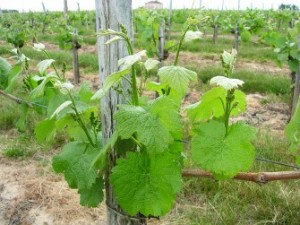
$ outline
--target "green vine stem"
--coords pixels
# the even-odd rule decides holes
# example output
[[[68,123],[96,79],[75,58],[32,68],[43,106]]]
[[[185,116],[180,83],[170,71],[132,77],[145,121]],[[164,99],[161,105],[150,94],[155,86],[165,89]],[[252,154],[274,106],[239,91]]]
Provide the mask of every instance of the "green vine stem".
[[[73,107],[72,107],[75,113],[77,120],[78,123],[85,133],[90,143],[93,147],[96,147],[96,145],[93,141],[89,133],[87,128],[81,118],[76,106],[75,101],[73,96],[70,92],[69,90],[68,93],[70,97],[72,104]]]
[[[139,105],[138,90],[136,76],[136,70],[134,64],[131,68],[131,78],[132,96],[132,103],[135,105]],[[128,36],[126,35],[124,36],[126,36],[125,40],[127,45],[127,48],[129,55],[133,55],[133,48],[130,40]]]
[[[233,89],[229,90],[227,92],[225,107],[224,120],[226,131],[226,136],[229,130],[229,122],[230,116],[232,109],[232,103],[234,99],[234,91],[236,90]]]
[[[190,26],[188,26],[184,32],[180,40],[177,50],[175,59],[174,64],[174,66],[177,66],[179,59],[179,55],[184,39],[188,30],[189,30]]]

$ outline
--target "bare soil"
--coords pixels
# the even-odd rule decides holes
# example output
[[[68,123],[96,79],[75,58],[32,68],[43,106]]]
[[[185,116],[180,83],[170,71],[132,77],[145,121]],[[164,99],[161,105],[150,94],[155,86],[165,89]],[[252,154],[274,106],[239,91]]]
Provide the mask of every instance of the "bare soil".
[[[41,161],[35,159],[20,161],[7,159],[0,156],[0,225],[69,225],[94,225],[105,224],[105,207],[103,203],[97,209],[90,209],[79,206],[79,196],[76,191],[70,189],[62,177],[54,174],[48,164],[46,167]]]

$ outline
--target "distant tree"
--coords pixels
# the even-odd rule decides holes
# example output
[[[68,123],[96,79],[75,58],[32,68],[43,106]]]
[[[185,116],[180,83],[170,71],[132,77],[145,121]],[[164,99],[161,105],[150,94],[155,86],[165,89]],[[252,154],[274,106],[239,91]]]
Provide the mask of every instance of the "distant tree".
[[[296,5],[292,4],[294,5],[290,4],[282,4],[279,6],[279,10],[288,10],[295,11],[299,11],[299,9]]]

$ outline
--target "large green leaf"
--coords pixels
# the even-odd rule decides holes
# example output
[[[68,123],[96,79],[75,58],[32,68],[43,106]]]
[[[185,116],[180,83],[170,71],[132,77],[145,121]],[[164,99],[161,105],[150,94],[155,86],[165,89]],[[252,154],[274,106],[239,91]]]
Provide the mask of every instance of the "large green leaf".
[[[44,60],[38,63],[37,67],[40,73],[43,74],[46,72],[46,71],[52,64],[55,60],[51,59],[47,59],[45,60]]]
[[[233,124],[226,135],[225,125],[222,122],[212,121],[211,122],[198,124],[195,129],[195,134],[192,140],[192,157],[195,162],[208,171],[212,172],[217,179],[231,178],[241,171],[247,171],[251,166],[255,158],[255,153],[254,148],[251,142],[255,137],[255,132],[252,128],[242,123]]]
[[[7,87],[8,81],[8,74],[11,68],[11,66],[4,58],[0,57],[0,86],[3,90],[4,89]]]
[[[181,120],[179,112],[180,108],[180,106],[174,102],[171,98],[164,96],[158,98],[153,101],[150,107],[150,112],[157,116],[157,117],[160,121],[170,132],[175,139],[180,140],[182,139],[182,127]]]
[[[66,180],[71,188],[76,188],[80,190],[83,189],[87,189],[91,188],[94,183],[95,183],[98,176],[97,171],[93,168],[90,167],[94,157],[98,150],[93,148],[87,144],[78,142],[72,142],[67,144],[63,148],[62,152],[58,155],[54,156],[52,162],[53,169],[58,173],[64,173]]]
[[[216,87],[207,92],[201,97],[201,101],[187,107],[187,112],[189,117],[191,121],[200,121],[209,119],[213,117],[218,118],[223,116],[225,111],[223,104],[225,104],[226,100],[227,91],[222,87]],[[243,92],[239,90],[235,90],[234,95],[235,96],[232,104],[236,106],[232,109],[231,115],[235,116],[242,112],[246,111],[246,97]]]
[[[35,130],[35,136],[39,144],[45,141],[52,141],[54,138],[56,131],[55,123],[55,119],[54,118],[52,119],[48,119],[41,121],[36,125]]]
[[[100,178],[97,178],[94,184],[88,189],[82,189],[77,192],[80,194],[80,204],[84,206],[91,207],[97,207],[99,203],[103,200],[104,196],[103,191],[104,182],[102,178],[98,177]]]
[[[124,210],[131,215],[135,215],[139,212],[146,216],[152,215],[153,216],[160,216],[166,214],[171,208],[175,202],[176,194],[180,191],[182,183],[181,178],[181,169],[177,157],[168,153],[157,155],[148,155],[145,153],[128,153],[126,159],[119,159],[117,162],[117,166],[113,168],[110,180],[113,186],[117,201]]]
[[[45,88],[48,82],[54,82],[60,79],[54,74],[48,74],[47,76],[43,77],[41,77],[37,76],[32,78],[42,82],[36,87],[36,88],[32,90],[31,95],[32,98],[34,99],[40,97],[44,94],[45,90]]]
[[[197,73],[193,71],[187,69],[183,67],[177,66],[166,66],[159,69],[158,74],[160,78],[161,83],[164,84],[168,85],[171,89],[171,96],[173,96],[176,98],[183,98],[186,94],[187,89],[190,81],[195,81],[197,78]]]
[[[24,132],[26,129],[26,123],[28,111],[28,105],[24,103],[20,105],[21,113],[21,114],[16,124],[16,126],[19,130],[20,131]]]
[[[164,151],[173,140],[173,139],[169,131],[163,125],[156,116],[152,114],[144,108],[139,106],[122,105],[119,110],[114,117],[117,122],[116,129],[122,140],[123,139],[127,139],[131,138],[135,134],[137,134],[137,139],[148,148],[156,152],[160,152]]]
[[[22,67],[21,64],[17,64],[13,66],[10,70],[7,76],[8,76],[8,81],[6,89],[6,92],[12,92],[12,91],[16,84],[16,80],[17,80],[19,76],[22,71]]]

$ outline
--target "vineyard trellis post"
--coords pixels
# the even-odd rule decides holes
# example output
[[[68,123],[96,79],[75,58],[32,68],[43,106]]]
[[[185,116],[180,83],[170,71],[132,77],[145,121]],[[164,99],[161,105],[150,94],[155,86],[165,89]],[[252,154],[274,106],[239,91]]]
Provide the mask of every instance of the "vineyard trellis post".
[[[80,80],[79,62],[78,49],[81,47],[79,43],[78,44],[77,36],[78,34],[77,29],[74,29],[72,44],[73,58],[73,64],[74,74],[74,78],[75,84],[79,84]]]
[[[161,21],[159,32],[159,61],[162,63],[164,59],[164,55],[165,39],[165,21],[163,18]]]
[[[168,23],[168,40],[172,39],[171,38],[171,33],[172,19],[172,0],[170,0],[169,14]]]
[[[64,17],[67,18],[68,10],[68,4],[67,0],[64,0]]]
[[[128,32],[128,36],[132,38],[133,34],[132,27],[133,27],[132,16],[132,0],[95,0],[96,10],[96,15],[97,31],[107,29],[120,30],[120,24],[124,25]],[[142,225],[146,224],[145,218],[131,217],[123,211],[117,203],[112,187],[109,182],[109,179],[112,169],[116,163],[117,158],[119,158],[116,147],[109,153],[105,175],[105,187],[107,211],[107,225]],[[120,42],[109,45],[105,45],[105,43],[110,37],[98,37],[98,54],[99,64],[100,86],[102,86],[107,77],[118,70],[118,60],[124,57],[128,54],[126,48],[125,43]],[[101,100],[101,116],[103,144],[105,144],[114,133],[115,125],[113,118],[115,112],[118,104],[122,103],[125,100],[113,90],[111,90],[108,95]],[[126,88],[125,83],[124,84],[124,88]]]
[[[294,81],[295,79],[293,90],[292,108],[291,112],[291,116],[293,115],[296,109],[300,93],[300,64],[299,62],[298,69],[298,70],[296,74],[295,73],[295,77]],[[299,31],[298,38],[298,51],[300,51],[300,33]]]
[[[46,12],[46,6],[45,8],[44,2],[42,2],[42,6],[44,14],[46,14],[47,10]]]
[[[235,33],[234,49],[238,52],[239,44],[239,17],[238,17],[236,22]],[[238,0],[238,13],[240,10],[240,0]]]

